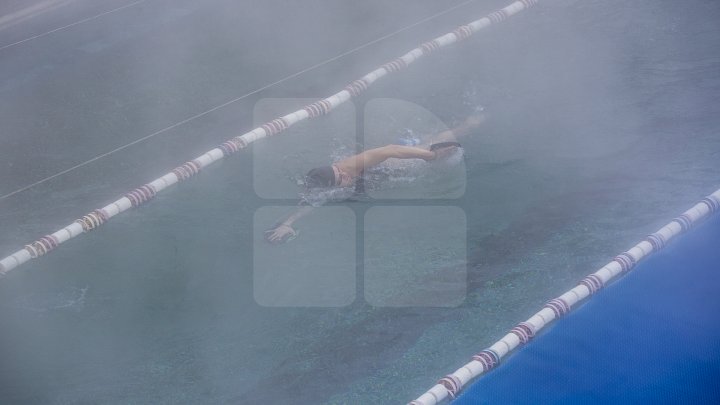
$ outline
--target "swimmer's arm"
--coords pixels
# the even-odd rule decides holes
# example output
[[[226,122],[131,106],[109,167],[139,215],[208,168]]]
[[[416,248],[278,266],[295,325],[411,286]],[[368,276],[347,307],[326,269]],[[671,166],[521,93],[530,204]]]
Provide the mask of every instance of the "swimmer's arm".
[[[481,114],[473,115],[465,119],[463,123],[451,129],[443,131],[432,138],[424,144],[428,145],[436,143],[451,141],[457,141],[457,138],[463,137],[467,135],[485,121],[485,115]]]
[[[418,159],[431,160],[435,158],[435,153],[426,149],[412,146],[396,145],[388,145],[378,148],[370,149],[352,157],[336,162],[335,166],[353,176],[358,176],[363,170],[377,165],[390,158],[405,159]]]
[[[476,128],[480,126],[486,119],[484,114],[480,114],[478,115],[472,115],[465,119],[463,123],[450,130],[455,137],[459,137],[464,136],[471,132]]]
[[[312,211],[314,207],[309,205],[307,205],[299,208],[286,219],[278,225],[284,225],[292,227],[294,222],[308,214]]]
[[[312,206],[302,206],[284,220],[278,224],[275,228],[265,231],[265,238],[268,242],[275,243],[283,242],[284,241],[291,237],[297,236],[297,231],[292,226],[297,220],[311,212],[313,208]]]
[[[387,145],[387,146],[380,148],[384,156],[383,161],[390,158],[405,159],[412,159],[414,158],[427,160],[431,160],[435,158],[435,153],[424,148],[412,146],[394,145]]]

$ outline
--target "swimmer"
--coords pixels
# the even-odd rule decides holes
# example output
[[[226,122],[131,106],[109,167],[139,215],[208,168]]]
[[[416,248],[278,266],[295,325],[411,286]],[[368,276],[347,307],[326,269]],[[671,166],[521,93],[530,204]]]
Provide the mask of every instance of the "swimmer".
[[[311,169],[307,174],[305,180],[305,186],[307,190],[358,187],[362,188],[362,176],[363,172],[390,159],[421,159],[425,161],[430,161],[442,159],[456,153],[461,146],[456,139],[460,137],[466,135],[483,122],[485,118],[481,113],[469,117],[459,126],[451,130],[444,131],[433,137],[427,142],[417,146],[395,145],[389,145],[367,150],[361,153],[338,161],[328,166],[324,166]],[[278,223],[276,227],[265,232],[265,240],[271,243],[282,243],[293,239],[299,234],[293,227],[294,222],[308,214],[314,207],[310,205],[304,205],[284,220]]]

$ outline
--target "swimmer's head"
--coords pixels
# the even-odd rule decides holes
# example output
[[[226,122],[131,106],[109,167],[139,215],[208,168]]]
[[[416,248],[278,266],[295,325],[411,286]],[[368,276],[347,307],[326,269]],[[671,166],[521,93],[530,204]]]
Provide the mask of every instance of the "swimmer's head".
[[[305,178],[305,186],[308,188],[326,188],[335,186],[336,181],[335,174],[334,170],[332,166],[321,166],[323,167],[312,168],[307,174]]]
[[[304,183],[305,188],[299,194],[302,203],[316,207],[324,204],[329,201],[342,201],[351,197],[354,192],[354,188],[347,186],[343,181],[339,169],[333,166],[324,166],[312,169],[306,175]]]

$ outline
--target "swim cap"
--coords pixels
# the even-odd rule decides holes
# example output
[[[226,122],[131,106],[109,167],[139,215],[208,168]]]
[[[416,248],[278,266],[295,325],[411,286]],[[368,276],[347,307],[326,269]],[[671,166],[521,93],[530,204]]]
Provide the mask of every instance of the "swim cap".
[[[335,185],[335,174],[332,166],[324,166],[320,167],[314,168],[307,173],[305,181],[306,186],[310,188],[331,187]]]

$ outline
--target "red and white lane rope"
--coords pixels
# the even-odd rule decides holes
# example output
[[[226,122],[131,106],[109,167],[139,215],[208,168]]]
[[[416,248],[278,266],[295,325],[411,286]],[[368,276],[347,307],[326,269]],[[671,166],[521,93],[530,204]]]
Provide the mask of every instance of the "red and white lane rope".
[[[547,302],[543,308],[529,319],[516,325],[501,339],[488,348],[472,356],[472,360],[456,371],[440,379],[436,385],[408,405],[434,405],[448,398],[454,398],[465,385],[473,379],[497,366],[500,360],[516,348],[527,343],[546,325],[568,313],[574,306],[603,288],[611,280],[632,270],[639,261],[653,253],[663,249],[672,238],[688,230],[703,219],[720,210],[720,189],[719,189],[654,233],[650,235],[630,249],[613,258],[613,260],[595,272],[582,279],[576,287]]]
[[[352,82],[341,91],[331,96],[308,105],[301,109],[268,122],[249,132],[231,139],[200,156],[179,166],[163,176],[129,192],[111,204],[91,212],[67,226],[51,234],[42,237],[0,261],[0,276],[31,259],[44,255],[68,240],[98,227],[113,217],[131,208],[139,206],[151,199],[159,192],[177,183],[188,179],[209,165],[246,147],[251,143],[260,139],[278,134],[295,124],[301,121],[327,114],[341,104],[362,93],[375,81],[391,73],[402,70],[419,59],[441,48],[466,39],[476,32],[486,27],[503,21],[509,17],[536,4],[540,0],[519,0],[502,9],[482,18],[458,27],[453,31],[422,44],[404,55],[381,66],[359,79]]]

